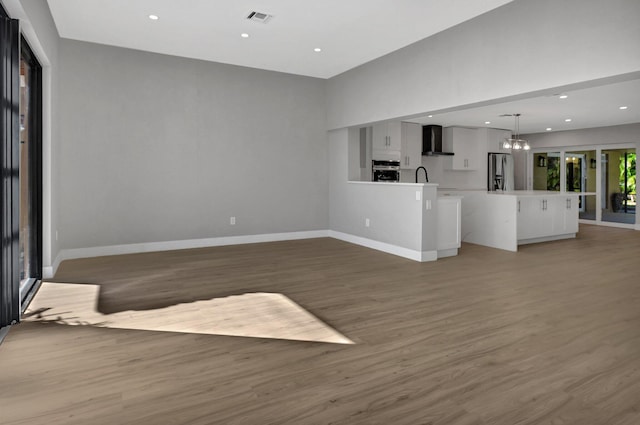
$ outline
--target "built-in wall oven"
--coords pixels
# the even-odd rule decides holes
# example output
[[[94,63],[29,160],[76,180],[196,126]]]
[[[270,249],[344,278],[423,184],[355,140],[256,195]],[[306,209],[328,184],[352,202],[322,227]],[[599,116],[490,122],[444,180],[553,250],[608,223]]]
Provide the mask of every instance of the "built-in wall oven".
[[[372,160],[372,181],[377,182],[400,182],[400,161],[390,160]]]

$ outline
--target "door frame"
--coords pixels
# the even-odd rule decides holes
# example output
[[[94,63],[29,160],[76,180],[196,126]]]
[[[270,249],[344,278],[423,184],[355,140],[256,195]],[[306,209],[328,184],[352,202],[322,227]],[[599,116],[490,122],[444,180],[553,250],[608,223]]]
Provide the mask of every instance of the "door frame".
[[[19,196],[20,192],[19,181],[19,140],[20,136],[19,109],[19,46],[20,38],[18,21],[10,18],[2,8],[0,8],[1,31],[0,44],[2,51],[0,58],[0,93],[1,97],[0,114],[0,168],[1,172],[0,191],[0,316],[0,328],[17,323],[20,319],[21,311],[20,307],[19,234]]]
[[[0,118],[0,128],[2,137],[0,145],[0,165],[2,169],[2,184],[0,188],[0,197],[3,205],[0,211],[0,235],[2,242],[0,260],[0,301],[2,305],[2,313],[0,317],[0,341],[10,325],[17,323],[40,285],[43,275],[43,124],[43,81],[42,66],[20,30],[19,21],[10,17],[0,4],[0,17],[3,21],[3,49],[0,87],[4,104]],[[30,275],[22,283],[20,277],[19,247],[20,237],[20,112],[18,106],[20,102],[20,62],[23,57],[32,70],[29,76],[29,109],[28,180],[30,244],[29,251],[25,253],[25,260],[30,262]]]
[[[42,143],[42,67],[26,39],[21,34],[20,41],[20,55],[28,62],[31,69],[29,80],[30,89],[29,96],[29,167],[29,201],[33,214],[29,217],[30,235],[30,250],[28,254],[32,272],[28,282],[20,287],[21,311],[24,311],[37,291],[41,283],[43,276],[43,178]]]
[[[565,173],[566,171],[566,159],[569,157],[575,157],[581,160],[580,165],[581,163],[580,171],[581,175],[580,184],[581,192],[586,192],[586,174],[587,170],[586,163],[586,155],[579,153],[575,153],[571,151],[565,151]],[[586,195],[580,195],[580,205],[579,212],[585,212],[586,208]],[[565,190],[566,188],[566,180],[565,182]]]

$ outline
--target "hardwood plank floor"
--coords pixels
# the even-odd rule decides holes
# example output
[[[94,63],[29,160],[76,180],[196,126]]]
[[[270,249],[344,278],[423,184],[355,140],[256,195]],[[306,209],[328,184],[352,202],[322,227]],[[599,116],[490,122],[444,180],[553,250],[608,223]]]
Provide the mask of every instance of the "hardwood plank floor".
[[[99,311],[105,315],[131,310],[150,310],[179,304],[253,292],[282,293],[356,343],[352,345],[103,328],[27,322],[13,328],[0,348],[0,424],[156,424],[405,424],[504,425],[525,424],[640,425],[640,231],[582,225],[577,239],[525,246],[517,254],[464,243],[459,256],[421,264],[329,238],[64,261],[54,281],[100,285]]]

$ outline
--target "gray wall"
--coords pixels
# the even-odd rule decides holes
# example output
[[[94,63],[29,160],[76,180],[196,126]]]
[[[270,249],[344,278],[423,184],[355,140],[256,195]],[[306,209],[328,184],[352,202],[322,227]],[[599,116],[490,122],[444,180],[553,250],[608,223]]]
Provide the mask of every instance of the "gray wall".
[[[366,124],[375,121],[405,117],[485,102],[496,103],[498,99],[529,97],[531,93],[553,93],[552,88],[563,87],[578,83],[593,85],[603,83],[599,79],[632,79],[627,73],[635,73],[636,79],[640,70],[640,24],[640,0],[516,0],[483,15],[330,79],[328,86],[328,124],[330,129]]]
[[[328,153],[325,110],[325,80],[181,58],[63,39],[60,46],[61,84],[60,110],[61,148],[59,167],[61,183],[59,233],[61,248],[77,248],[135,243],[328,229]],[[237,226],[229,226],[230,216],[237,216]]]

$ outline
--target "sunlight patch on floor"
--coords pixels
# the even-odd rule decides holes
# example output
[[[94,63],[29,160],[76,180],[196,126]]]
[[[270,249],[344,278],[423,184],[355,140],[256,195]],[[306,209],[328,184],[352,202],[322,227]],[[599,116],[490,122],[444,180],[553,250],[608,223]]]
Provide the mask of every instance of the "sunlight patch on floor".
[[[124,329],[204,334],[294,340],[347,344],[353,344],[352,341],[324,323],[284,295],[276,293],[248,293],[221,298],[175,305],[160,309],[136,311],[129,310],[112,314],[103,314],[97,311],[97,306],[100,288],[98,285],[57,283],[44,282],[25,314],[25,321],[54,323]]]

